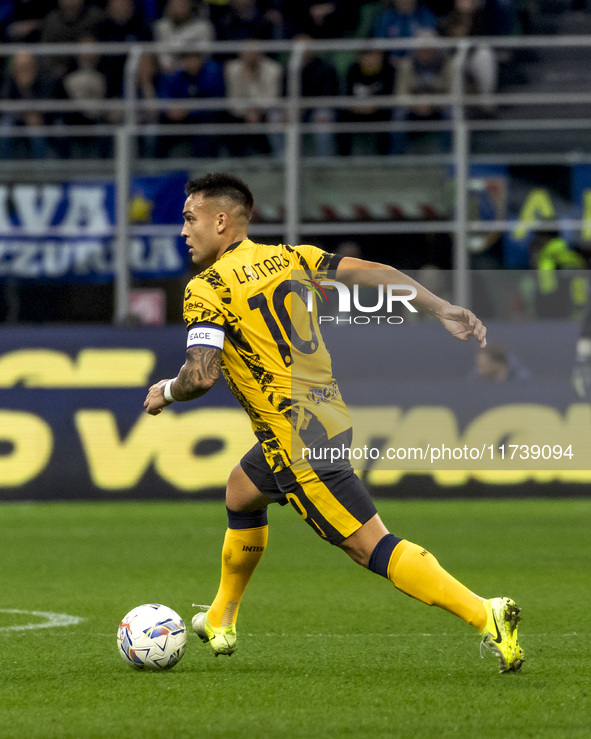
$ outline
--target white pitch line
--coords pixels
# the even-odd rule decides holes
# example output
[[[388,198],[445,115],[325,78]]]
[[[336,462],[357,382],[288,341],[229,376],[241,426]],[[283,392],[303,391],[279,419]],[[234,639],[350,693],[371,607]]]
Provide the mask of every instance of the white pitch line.
[[[53,612],[46,612],[15,609],[0,609],[0,613],[11,614],[26,615],[41,618],[45,618],[46,622],[36,623],[31,623],[8,626],[0,626],[0,632],[15,631],[21,631],[68,626],[77,624],[84,620],[83,618],[66,614],[62,614]]]

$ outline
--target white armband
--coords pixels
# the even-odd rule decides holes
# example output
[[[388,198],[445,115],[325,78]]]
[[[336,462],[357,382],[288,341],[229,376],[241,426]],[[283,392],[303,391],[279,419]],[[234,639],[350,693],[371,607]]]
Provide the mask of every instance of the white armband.
[[[223,349],[225,336],[225,333],[223,329],[210,326],[196,326],[188,331],[187,347],[198,346],[208,346],[220,349]]]
[[[172,384],[176,378],[168,380],[164,386],[163,390],[163,394],[164,398],[167,402],[174,402],[174,397],[172,396],[171,389]]]

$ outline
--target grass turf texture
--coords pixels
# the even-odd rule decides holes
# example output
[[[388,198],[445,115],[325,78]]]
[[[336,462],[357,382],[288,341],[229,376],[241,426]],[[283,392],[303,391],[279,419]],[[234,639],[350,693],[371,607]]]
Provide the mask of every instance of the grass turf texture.
[[[520,638],[528,656],[522,674],[499,675],[496,658],[478,659],[478,634],[451,615],[404,597],[384,580],[355,566],[344,554],[316,538],[290,508],[271,507],[269,546],[244,599],[239,622],[239,649],[233,658],[215,657],[192,634],[184,659],[169,673],[139,673],[126,666],[116,651],[115,631],[122,616],[135,605],[157,601],[173,607],[190,624],[192,600],[206,603],[215,594],[226,511],[220,503],[73,504],[7,505],[0,508],[1,608],[64,613],[84,618],[79,625],[23,631],[0,630],[0,737],[301,737],[591,737],[589,620],[591,500],[468,502],[379,503],[380,514],[393,531],[429,548],[452,573],[483,596],[511,595],[524,607]],[[0,612],[0,627],[43,621],[38,617]]]

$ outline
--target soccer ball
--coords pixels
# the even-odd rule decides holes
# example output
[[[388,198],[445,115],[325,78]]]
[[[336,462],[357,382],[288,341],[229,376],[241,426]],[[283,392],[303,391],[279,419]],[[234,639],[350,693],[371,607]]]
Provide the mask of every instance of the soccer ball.
[[[125,615],[118,628],[117,639],[119,653],[125,662],[132,667],[139,670],[154,671],[168,670],[180,661],[186,649],[187,631],[184,622],[176,612],[167,606],[159,604],[145,604],[135,608]]]

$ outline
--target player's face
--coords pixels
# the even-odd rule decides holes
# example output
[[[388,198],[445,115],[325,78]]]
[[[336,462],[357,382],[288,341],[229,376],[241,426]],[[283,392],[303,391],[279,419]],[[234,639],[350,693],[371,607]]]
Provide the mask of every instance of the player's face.
[[[220,248],[219,215],[215,205],[215,201],[211,199],[204,200],[202,193],[197,193],[187,198],[183,210],[184,224],[181,235],[186,241],[193,263],[208,266],[215,261]]]

